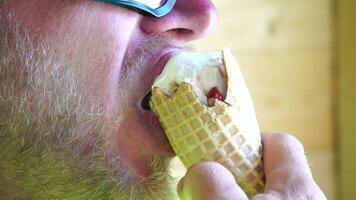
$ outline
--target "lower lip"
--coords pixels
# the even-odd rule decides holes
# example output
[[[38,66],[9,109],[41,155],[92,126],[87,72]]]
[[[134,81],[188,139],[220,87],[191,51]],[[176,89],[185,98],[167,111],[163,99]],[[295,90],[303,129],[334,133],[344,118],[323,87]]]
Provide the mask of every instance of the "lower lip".
[[[149,112],[147,113],[148,125],[151,126],[149,127],[155,131],[152,131],[158,135],[155,135],[159,137],[162,142],[163,140],[165,145],[163,146],[165,150],[166,153],[169,153],[166,155],[174,156],[176,155],[174,151],[169,143],[169,141],[166,135],[165,134],[163,129],[159,121],[158,117],[152,112]]]
[[[154,77],[156,78],[163,70],[169,60],[173,55],[177,53],[178,52],[174,50],[170,50],[170,51],[164,53],[161,57],[156,64],[156,66],[152,71],[152,77]],[[146,114],[150,115],[148,117],[148,121],[151,128],[155,129],[160,128],[158,129],[162,129],[161,125],[157,116],[151,111]],[[152,85],[154,81],[153,79],[151,85]]]
[[[153,112],[149,112],[149,124],[151,128],[155,129],[159,127],[160,127],[160,123],[158,118]]]
[[[166,136],[160,123],[158,118],[154,112],[150,111],[146,112],[144,112],[146,116],[145,115],[147,125],[152,129],[156,131],[153,131],[156,133],[159,138],[164,137],[165,144],[167,144],[166,149],[167,153],[168,151],[170,155],[175,155],[174,151],[172,149]],[[160,58],[152,69],[149,77],[150,77],[150,84],[151,85],[154,83],[154,79],[161,73],[169,60],[173,55],[177,53],[177,51],[173,50],[169,50],[171,51],[164,52]],[[155,78],[151,79],[153,76]],[[149,89],[151,89],[150,85]]]

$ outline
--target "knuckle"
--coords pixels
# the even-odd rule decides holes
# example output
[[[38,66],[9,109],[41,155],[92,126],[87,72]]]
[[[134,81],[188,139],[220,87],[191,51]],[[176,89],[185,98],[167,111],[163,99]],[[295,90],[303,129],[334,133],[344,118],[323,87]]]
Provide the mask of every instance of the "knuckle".
[[[304,152],[304,148],[302,144],[296,137],[291,134],[287,133],[278,133],[276,137],[277,137],[278,141],[282,144],[283,144],[284,147],[288,149],[293,148],[293,150],[296,150],[303,153]]]
[[[210,161],[204,161],[197,163],[191,166],[188,170],[193,173],[197,173],[201,174],[208,173],[213,169],[220,168],[224,167],[223,166],[216,162]]]
[[[209,182],[212,180],[219,179],[219,177],[226,174],[227,173],[227,169],[219,163],[210,161],[204,161],[196,164],[195,164],[189,168],[186,175],[191,178],[193,179],[202,181],[203,180]]]

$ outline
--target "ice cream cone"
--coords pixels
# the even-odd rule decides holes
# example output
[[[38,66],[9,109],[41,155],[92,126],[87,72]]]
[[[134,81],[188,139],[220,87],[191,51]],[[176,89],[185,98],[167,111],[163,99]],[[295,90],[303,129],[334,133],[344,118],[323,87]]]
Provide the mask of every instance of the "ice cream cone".
[[[263,191],[264,187],[264,176],[262,162],[262,152],[261,137],[252,102],[248,91],[236,61],[228,50],[223,50],[223,60],[227,76],[227,95],[224,101],[214,99],[210,99],[211,106],[207,106],[201,103],[192,87],[189,83],[180,83],[170,97],[163,93],[157,88],[152,88],[152,97],[150,103],[151,109],[156,113],[169,140],[172,147],[185,166],[189,167],[198,162],[203,161],[215,161],[220,163],[231,171],[240,187],[250,196]]]

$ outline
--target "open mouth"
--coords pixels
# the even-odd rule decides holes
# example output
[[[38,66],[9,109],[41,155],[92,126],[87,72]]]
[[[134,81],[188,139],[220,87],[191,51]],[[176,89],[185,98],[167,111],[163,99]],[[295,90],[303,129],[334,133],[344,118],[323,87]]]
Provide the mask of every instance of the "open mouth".
[[[158,61],[155,66],[156,66],[154,70],[152,71],[154,75],[152,76],[155,78],[160,74],[166,65],[168,61],[173,55],[177,53],[177,50],[171,50],[167,52],[158,60]],[[143,110],[148,111],[152,111],[149,104],[152,94],[151,89],[149,89],[146,93],[144,97],[141,99],[140,106]],[[153,84],[154,80],[153,78],[153,81],[150,83]]]
[[[152,95],[152,91],[150,89],[146,94],[141,101],[140,106],[141,104],[141,108],[147,111],[151,111],[151,109],[149,103],[150,100]]]

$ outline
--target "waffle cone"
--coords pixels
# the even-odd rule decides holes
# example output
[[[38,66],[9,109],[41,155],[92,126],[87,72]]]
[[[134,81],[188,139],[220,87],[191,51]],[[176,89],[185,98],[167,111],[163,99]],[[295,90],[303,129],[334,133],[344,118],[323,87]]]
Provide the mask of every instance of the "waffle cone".
[[[264,176],[262,162],[262,149],[260,133],[251,99],[238,67],[237,62],[228,50],[223,50],[223,59],[227,74],[227,95],[225,101],[213,100],[213,106],[209,107],[201,103],[192,87],[189,83],[181,83],[172,95],[168,96],[163,93],[157,88],[152,88],[152,97],[150,102],[151,108],[158,117],[173,149],[186,167],[189,167],[201,161],[215,161],[225,166],[234,176],[240,187],[250,196],[263,191],[264,187]]]

